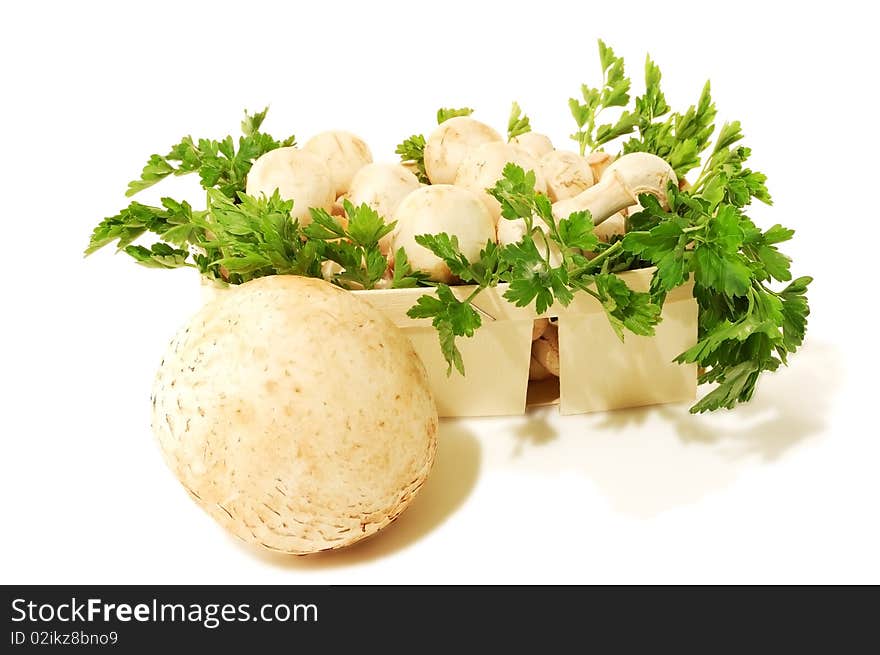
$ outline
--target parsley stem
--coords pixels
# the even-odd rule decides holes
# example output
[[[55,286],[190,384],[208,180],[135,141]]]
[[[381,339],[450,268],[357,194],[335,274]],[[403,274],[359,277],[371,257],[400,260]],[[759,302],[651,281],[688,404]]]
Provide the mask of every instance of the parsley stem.
[[[593,259],[586,265],[585,270],[588,270],[594,268],[612,255],[614,255],[622,249],[622,241],[617,241]]]
[[[465,304],[471,304],[471,301],[484,290],[484,286],[481,285],[476,287],[462,303]]]

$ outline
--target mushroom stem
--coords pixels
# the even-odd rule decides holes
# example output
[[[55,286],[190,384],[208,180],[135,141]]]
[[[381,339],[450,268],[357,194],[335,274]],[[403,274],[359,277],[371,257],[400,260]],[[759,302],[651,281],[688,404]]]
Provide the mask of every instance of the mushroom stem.
[[[647,193],[653,195],[665,204],[666,188],[669,181],[677,181],[674,171],[661,157],[648,153],[638,152],[624,155],[608,166],[599,182],[572,198],[559,201],[553,204],[553,214],[558,218],[564,218],[577,211],[590,211],[594,224],[598,225],[621,210],[638,203],[638,195]]]

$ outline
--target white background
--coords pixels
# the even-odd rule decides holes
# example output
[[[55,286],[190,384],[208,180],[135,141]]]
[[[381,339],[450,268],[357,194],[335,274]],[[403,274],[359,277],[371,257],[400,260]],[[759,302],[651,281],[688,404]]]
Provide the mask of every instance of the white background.
[[[2,414],[0,583],[713,582],[880,582],[876,316],[878,51],[874,20],[854,3],[648,3],[477,2],[437,3],[5,3],[0,22],[2,233]],[[645,51],[661,65],[667,97],[675,108],[695,101],[704,80],[711,77],[721,119],[741,118],[756,168],[767,173],[775,207],[755,207],[753,219],[796,227],[794,273],[814,275],[809,339],[790,367],[763,381],[751,405],[720,415],[692,417],[685,404],[561,419],[552,408],[513,418],[443,422],[436,468],[419,498],[400,520],[377,538],[344,552],[299,559],[263,555],[232,540],[194,505],[165,467],[149,431],[148,399],[151,380],[167,341],[199,301],[195,274],[146,270],[108,252],[83,260],[81,254],[93,225],[125,204],[123,192],[150,153],[164,151],[185,133],[213,137],[237,132],[241,109],[272,105],[265,127],[279,137],[294,131],[302,141],[319,130],[345,127],[367,138],[377,160],[392,160],[394,143],[414,132],[430,130],[437,106],[478,107],[477,116],[503,130],[511,100],[519,100],[537,128],[562,146],[573,126],[565,103],[582,82],[599,83],[595,38],[602,37],[626,58],[638,91]],[[200,197],[194,180],[183,178],[144,194]]]

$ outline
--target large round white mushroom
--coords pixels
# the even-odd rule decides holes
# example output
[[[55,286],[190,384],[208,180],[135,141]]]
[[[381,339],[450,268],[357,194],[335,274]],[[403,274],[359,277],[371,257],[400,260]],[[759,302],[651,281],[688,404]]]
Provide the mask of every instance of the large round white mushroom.
[[[503,169],[509,163],[516,164],[526,171],[533,171],[536,177],[535,190],[541,193],[546,193],[546,185],[537,160],[521,147],[503,142],[494,142],[484,144],[472,149],[462,161],[455,178],[455,185],[471,190],[478,194],[496,221],[500,218],[501,206],[495,198],[485,191],[493,186],[503,177]]]
[[[362,299],[321,280],[290,276],[263,277],[222,293],[204,306],[174,339],[158,371],[153,393],[152,423],[166,462],[195,501],[217,522],[243,540],[274,552],[302,554],[343,547],[368,537],[393,521],[409,504],[427,476],[435,454],[438,420],[426,373],[408,338],[384,314]]]
[[[428,137],[424,150],[424,161],[427,175],[432,184],[453,184],[461,163],[470,150],[482,144],[492,142],[502,142],[502,136],[490,126],[467,116],[452,117],[444,122]]]
[[[445,233],[458,239],[460,251],[470,260],[475,261],[488,241],[496,241],[495,221],[478,195],[466,189],[450,185],[432,185],[422,187],[411,193],[402,200],[394,214],[397,225],[393,233],[393,249],[403,248],[407,256],[410,266],[427,274],[435,281],[452,282],[452,275],[446,263],[432,252],[415,241],[417,235]]]
[[[348,192],[353,176],[362,167],[372,162],[372,155],[368,146],[363,140],[349,132],[336,130],[324,132],[314,136],[303,145],[303,150],[314,153],[325,162],[330,170],[335,197],[339,196]]]
[[[330,171],[325,163],[314,154],[291,147],[284,147],[267,152],[255,161],[247,176],[246,185],[246,194],[254,196],[264,195],[269,196],[277,189],[281,197],[286,200],[293,200],[294,204],[291,215],[299,220],[301,224],[311,223],[310,207],[322,208],[331,211],[336,197],[332,187]]]
[[[352,180],[347,198],[355,206],[367,204],[389,223],[393,219],[393,214],[404,197],[421,186],[414,174],[399,164],[373,163],[365,166],[358,171]],[[380,240],[379,246],[382,253],[387,255],[390,250],[392,235],[388,234]]]

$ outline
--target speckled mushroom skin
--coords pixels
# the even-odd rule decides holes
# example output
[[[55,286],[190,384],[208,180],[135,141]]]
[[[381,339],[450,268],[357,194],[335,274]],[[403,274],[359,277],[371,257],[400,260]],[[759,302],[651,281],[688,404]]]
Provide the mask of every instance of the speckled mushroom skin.
[[[403,332],[366,302],[321,280],[291,276],[273,276],[246,283],[206,304],[173,340],[156,376],[152,400],[153,427],[166,461],[188,492],[215,520],[242,539],[276,552],[303,554],[347,546],[369,536],[389,524],[407,507],[427,476],[435,455],[438,424],[437,413],[423,366]]]

